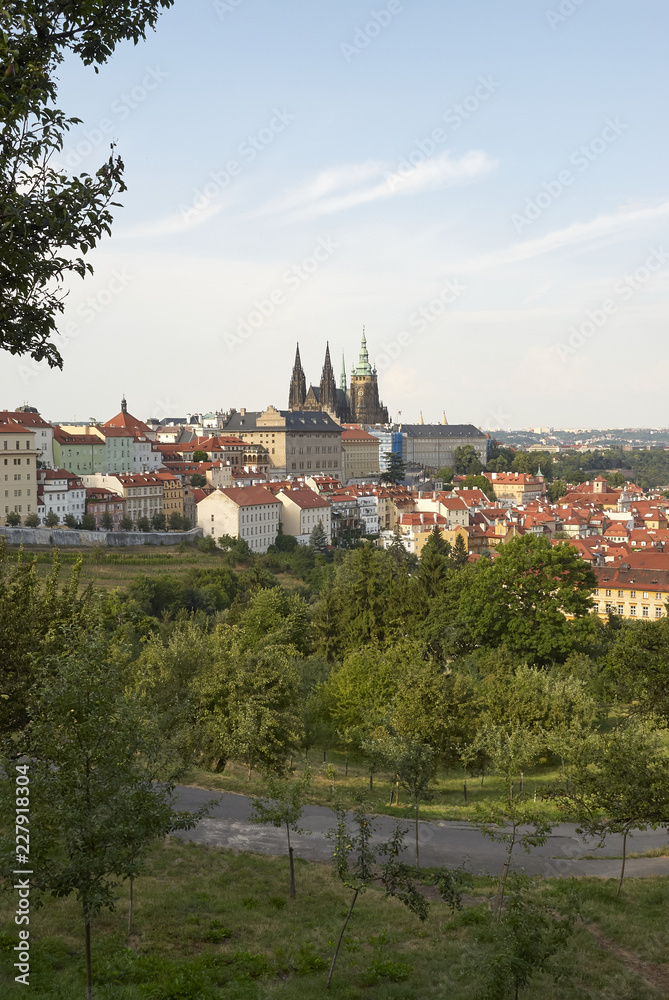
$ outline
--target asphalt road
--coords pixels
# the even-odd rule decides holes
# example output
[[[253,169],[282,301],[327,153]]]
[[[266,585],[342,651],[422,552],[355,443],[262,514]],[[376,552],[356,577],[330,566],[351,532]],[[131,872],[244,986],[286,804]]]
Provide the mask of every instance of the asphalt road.
[[[180,786],[178,790],[178,808],[194,811],[213,798],[218,803],[193,830],[174,833],[180,839],[238,850],[278,855],[286,854],[286,830],[249,823],[250,799],[238,794],[213,792],[190,786]],[[514,849],[514,866],[544,877],[589,876],[619,877],[622,846],[622,836],[611,836],[601,849],[577,835],[573,824],[560,824],[554,828],[545,845],[526,854],[519,846]],[[420,865],[456,867],[466,860],[474,874],[501,872],[506,845],[492,842],[469,823],[453,821],[420,821],[419,826]],[[315,861],[328,861],[332,855],[333,844],[324,835],[335,826],[335,816],[329,808],[309,805],[305,809],[299,826],[309,834],[290,834],[296,856]],[[669,875],[669,857],[627,860],[625,876]],[[640,852],[666,845],[669,840],[667,828],[638,832],[628,839],[628,852]],[[387,816],[378,816],[375,821],[375,840],[385,840],[394,828],[395,820]],[[413,819],[402,820],[408,831],[406,860],[413,860],[414,828]],[[593,855],[595,860],[584,859],[582,855]]]

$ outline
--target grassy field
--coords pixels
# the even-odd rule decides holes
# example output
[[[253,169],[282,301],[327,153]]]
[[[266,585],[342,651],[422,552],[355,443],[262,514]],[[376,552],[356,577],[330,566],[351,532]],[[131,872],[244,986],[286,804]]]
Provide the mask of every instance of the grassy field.
[[[297,862],[297,901],[288,898],[288,867],[285,859],[245,854],[172,840],[152,851],[145,875],[136,883],[134,934],[127,939],[128,894],[124,890],[114,913],[104,912],[93,925],[95,996],[107,1000],[214,1000],[315,1000],[326,996],[325,981],[334,943],[352,896],[335,878],[329,866]],[[371,890],[360,897],[346,934],[330,994],[333,998],[383,1000],[478,1000],[482,995],[481,964],[491,937],[491,917],[485,900],[495,891],[492,882],[478,878],[463,911],[453,916],[444,902],[434,901],[424,924],[397,902]],[[542,974],[522,996],[524,1000],[643,1000],[666,995],[669,988],[669,879],[627,880],[622,900],[616,900],[614,881],[584,880],[577,883],[582,900],[582,918],[559,964],[566,978],[557,984]],[[76,900],[50,900],[32,916],[30,996],[63,1000],[85,997],[83,928]],[[13,949],[17,937],[10,900],[0,898],[0,996],[8,999],[26,995],[23,987],[13,983]],[[537,883],[534,891],[550,900],[557,883]]]
[[[336,750],[327,751],[327,764],[323,763],[323,753],[313,750],[310,755],[312,782],[308,800],[311,804],[331,806],[333,801],[332,781],[327,772],[328,764],[332,765],[335,774],[334,785],[336,795],[348,805],[353,805],[356,791],[364,791],[370,812],[402,818],[408,818],[414,815],[406,790],[399,788],[399,807],[396,798],[396,788],[389,774],[376,774],[373,778],[373,789],[370,793],[369,772],[363,759],[354,755],[349,756],[347,773],[346,755]],[[467,780],[467,804],[464,799],[463,774],[460,770],[447,772],[440,768],[432,787],[432,800],[420,803],[419,818],[427,820],[472,820],[476,814],[476,805],[498,803],[506,798],[501,778],[492,774]],[[262,775],[254,771],[249,780],[247,768],[242,764],[230,761],[222,774],[218,774],[202,769],[193,769],[184,782],[214,791],[226,791],[252,796],[260,796],[265,792],[266,785]],[[559,779],[559,769],[547,764],[526,771],[524,778],[524,792],[532,799],[536,790]],[[560,817],[557,807],[537,796],[537,808],[557,822]],[[304,766],[304,758],[294,757],[293,764],[295,775],[302,773]],[[392,790],[394,805],[389,805]],[[514,791],[520,791],[518,781]]]

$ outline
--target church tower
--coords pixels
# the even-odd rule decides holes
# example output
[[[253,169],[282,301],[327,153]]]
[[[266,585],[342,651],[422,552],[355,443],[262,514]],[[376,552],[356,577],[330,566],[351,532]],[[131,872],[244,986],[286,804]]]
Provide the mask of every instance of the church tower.
[[[389,418],[387,410],[379,400],[377,371],[370,365],[364,326],[358,363],[353,369],[350,381],[350,402],[351,418],[353,422],[367,424],[387,423]]]
[[[300,410],[303,408],[306,396],[306,378],[301,363],[299,348],[299,343],[297,346],[294,366],[291,379],[288,405],[290,410]]]
[[[328,342],[326,346],[325,359],[322,372],[320,384],[319,401],[321,409],[334,414],[337,408],[337,390],[335,378],[331,362]]]

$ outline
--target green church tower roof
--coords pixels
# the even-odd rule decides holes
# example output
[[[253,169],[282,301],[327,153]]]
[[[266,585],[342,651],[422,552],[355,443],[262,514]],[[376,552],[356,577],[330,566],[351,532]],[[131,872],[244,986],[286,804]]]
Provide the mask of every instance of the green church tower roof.
[[[369,356],[366,342],[365,329],[363,325],[363,330],[359,360],[355,370],[355,375],[360,376],[372,376],[372,368],[369,361]]]

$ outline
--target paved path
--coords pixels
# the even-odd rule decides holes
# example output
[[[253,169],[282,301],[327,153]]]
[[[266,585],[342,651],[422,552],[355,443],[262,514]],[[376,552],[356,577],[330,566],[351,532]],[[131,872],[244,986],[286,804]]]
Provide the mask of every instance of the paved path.
[[[250,799],[237,794],[212,792],[191,786],[181,786],[178,790],[178,808],[194,811],[212,798],[219,802],[194,829],[173,834],[181,839],[245,851],[281,855],[286,853],[285,830],[249,823]],[[586,876],[619,877],[620,861],[611,857],[622,853],[622,837],[612,836],[601,850],[577,835],[573,824],[559,824],[553,830],[546,844],[526,855],[519,846],[515,850],[515,866],[524,868],[528,873],[547,877]],[[467,858],[473,873],[499,874],[503,863],[505,846],[491,841],[467,822],[447,821],[420,821],[419,826],[419,844],[421,865],[458,867]],[[323,835],[335,825],[334,813],[328,808],[310,805],[305,808],[300,826],[311,835],[290,834],[296,856],[315,861],[331,859],[333,844]],[[626,876],[669,875],[669,857],[642,859],[628,859],[626,866]],[[628,839],[628,851],[635,853],[666,845],[669,839],[666,828],[638,833]],[[393,829],[395,820],[385,815],[376,817],[376,840],[385,840]],[[402,821],[409,829],[407,859],[413,858],[413,820]],[[583,855],[595,855],[597,860],[584,860]]]

